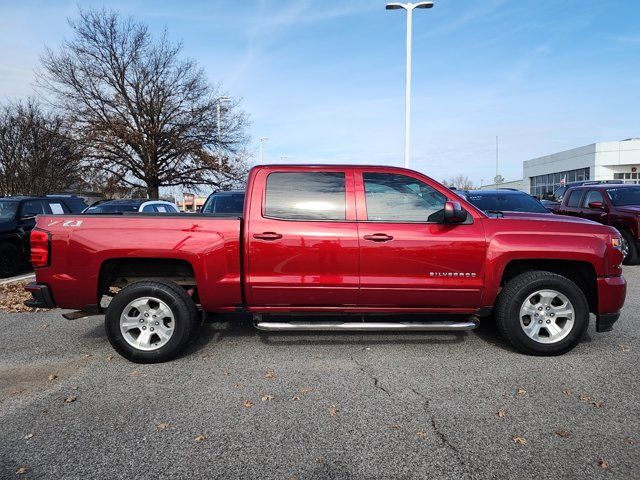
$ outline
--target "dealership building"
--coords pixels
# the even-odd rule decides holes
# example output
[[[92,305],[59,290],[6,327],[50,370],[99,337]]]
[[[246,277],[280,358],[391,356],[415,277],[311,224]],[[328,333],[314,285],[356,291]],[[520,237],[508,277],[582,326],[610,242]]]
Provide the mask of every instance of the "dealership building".
[[[563,183],[585,180],[620,180],[626,183],[640,183],[640,137],[621,141],[601,142],[523,161],[523,179],[503,183],[498,187],[513,187],[539,197],[546,193],[551,193]],[[496,188],[496,185],[485,185],[485,189]]]

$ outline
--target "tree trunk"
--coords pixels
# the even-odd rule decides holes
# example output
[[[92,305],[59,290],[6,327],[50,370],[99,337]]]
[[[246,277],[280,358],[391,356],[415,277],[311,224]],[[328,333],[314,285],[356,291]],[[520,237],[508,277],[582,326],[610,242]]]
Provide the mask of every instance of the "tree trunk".
[[[159,199],[159,187],[158,185],[148,184],[147,187],[147,195],[149,199],[153,199],[154,200]]]

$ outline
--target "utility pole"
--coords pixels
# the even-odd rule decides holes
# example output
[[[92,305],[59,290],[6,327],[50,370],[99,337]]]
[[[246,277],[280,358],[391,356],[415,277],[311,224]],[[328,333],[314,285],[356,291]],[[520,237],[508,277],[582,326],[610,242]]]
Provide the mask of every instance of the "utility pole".
[[[218,155],[219,166],[222,166],[222,157],[220,153],[221,137],[221,103],[230,101],[230,98],[225,96],[220,96],[215,98],[216,104],[217,120],[216,118],[217,128]]]
[[[261,165],[264,164],[264,152],[263,148],[264,142],[268,140],[268,137],[260,137],[260,163]]]
[[[391,10],[402,9],[406,10],[406,67],[405,90],[405,127],[404,150],[404,167],[409,168],[410,144],[410,124],[411,116],[410,112],[411,102],[411,69],[412,47],[412,16],[414,8],[425,9],[434,7],[434,2],[419,2],[417,3],[390,3],[386,4],[386,9]]]

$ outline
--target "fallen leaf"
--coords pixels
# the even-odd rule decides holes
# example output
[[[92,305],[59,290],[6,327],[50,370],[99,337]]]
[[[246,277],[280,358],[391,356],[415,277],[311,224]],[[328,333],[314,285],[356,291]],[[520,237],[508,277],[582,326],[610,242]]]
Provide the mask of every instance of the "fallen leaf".
[[[243,401],[243,406],[248,409],[253,407],[254,405],[254,404],[250,399],[249,401],[248,399]]]
[[[108,355],[106,358],[107,361],[112,361],[114,358],[114,356],[112,355]]]
[[[506,416],[507,414],[507,413],[506,409],[502,408],[500,408],[496,414],[496,416],[502,418]]]
[[[332,417],[338,416],[339,410],[336,405],[331,405],[329,409],[329,415]]]
[[[235,388],[240,388],[243,386],[239,383],[237,383],[232,386]]]
[[[602,459],[598,459],[597,464],[598,466],[604,470],[609,469],[610,465],[609,464],[606,460]]]
[[[51,374],[48,376],[48,380],[51,381],[52,381],[58,378],[57,375],[53,374]]]
[[[517,444],[522,445],[528,445],[528,441],[523,437],[521,436],[515,435],[510,438]]]
[[[82,355],[86,358],[92,357],[94,355],[90,353],[89,353]]]
[[[131,371],[129,375],[135,377],[145,377],[148,375],[136,369],[136,370]]]
[[[19,467],[16,471],[15,473],[18,475],[26,474],[27,473],[30,471],[30,468],[26,467]]]
[[[10,392],[12,396],[13,395],[18,395],[24,392],[24,389],[16,389],[18,390],[14,390]]]
[[[563,393],[568,396],[572,394],[572,390],[570,389],[565,389],[564,388]]]
[[[265,395],[261,397],[261,401],[266,402],[266,401],[270,401],[274,399],[274,396],[269,395]]]
[[[273,370],[267,370],[266,375],[265,373],[265,378],[270,379],[276,378],[276,376],[277,376]]]
[[[201,442],[207,439],[207,436],[203,434],[200,434],[196,436],[195,439],[196,442]]]
[[[45,415],[48,414],[48,409],[43,409],[45,410],[42,410],[41,414]]]
[[[521,396],[526,394],[527,393],[525,389],[521,388],[518,388],[516,392],[516,394]]]
[[[631,351],[631,346],[622,344],[619,345],[622,352],[627,352]]]
[[[293,401],[299,401],[300,399],[300,397],[296,395],[295,394],[292,398]]]
[[[31,439],[34,435],[34,433],[29,433],[25,435],[24,435],[23,439]]]
[[[568,438],[572,435],[570,431],[563,429],[559,429],[554,432],[555,434],[556,435],[562,438]]]
[[[305,395],[311,392],[312,390],[311,388],[305,387],[301,389],[300,393],[303,395]]]
[[[585,394],[581,394],[579,397],[580,401],[586,402],[590,402],[593,400],[591,396]]]
[[[396,422],[397,423],[395,423],[391,425],[390,426],[391,429],[399,430],[403,427],[402,426],[401,424]]]
[[[596,408],[604,408],[605,405],[604,402],[600,401],[593,401],[589,403]]]
[[[41,328],[48,328],[49,326],[49,324],[43,324],[42,323]]]
[[[161,423],[157,425],[157,430],[159,431],[163,431],[169,428],[170,427],[169,423]]]
[[[417,431],[416,434],[419,437],[423,439],[427,438],[428,434],[426,431]]]
[[[315,459],[315,463],[322,464],[326,463],[325,462],[325,459],[322,457],[318,457]]]
[[[636,442],[632,439],[630,438],[626,438],[622,441],[627,445],[634,445],[635,443]]]
[[[73,395],[70,395],[64,399],[64,403],[72,403],[76,401],[77,400],[77,396]]]
[[[230,376],[230,372],[229,371],[225,369],[223,373],[224,376],[226,377]]]

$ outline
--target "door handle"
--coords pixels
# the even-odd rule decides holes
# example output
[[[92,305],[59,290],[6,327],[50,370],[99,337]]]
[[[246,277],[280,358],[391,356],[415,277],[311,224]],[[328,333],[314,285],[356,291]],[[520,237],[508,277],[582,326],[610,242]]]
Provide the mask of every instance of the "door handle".
[[[258,239],[270,241],[277,240],[282,238],[282,235],[274,232],[264,232],[260,234],[255,234],[254,233],[253,238]]]
[[[365,235],[363,238],[366,240],[377,242],[384,242],[389,241],[393,239],[393,236],[388,235],[383,233],[376,233],[372,235]]]

